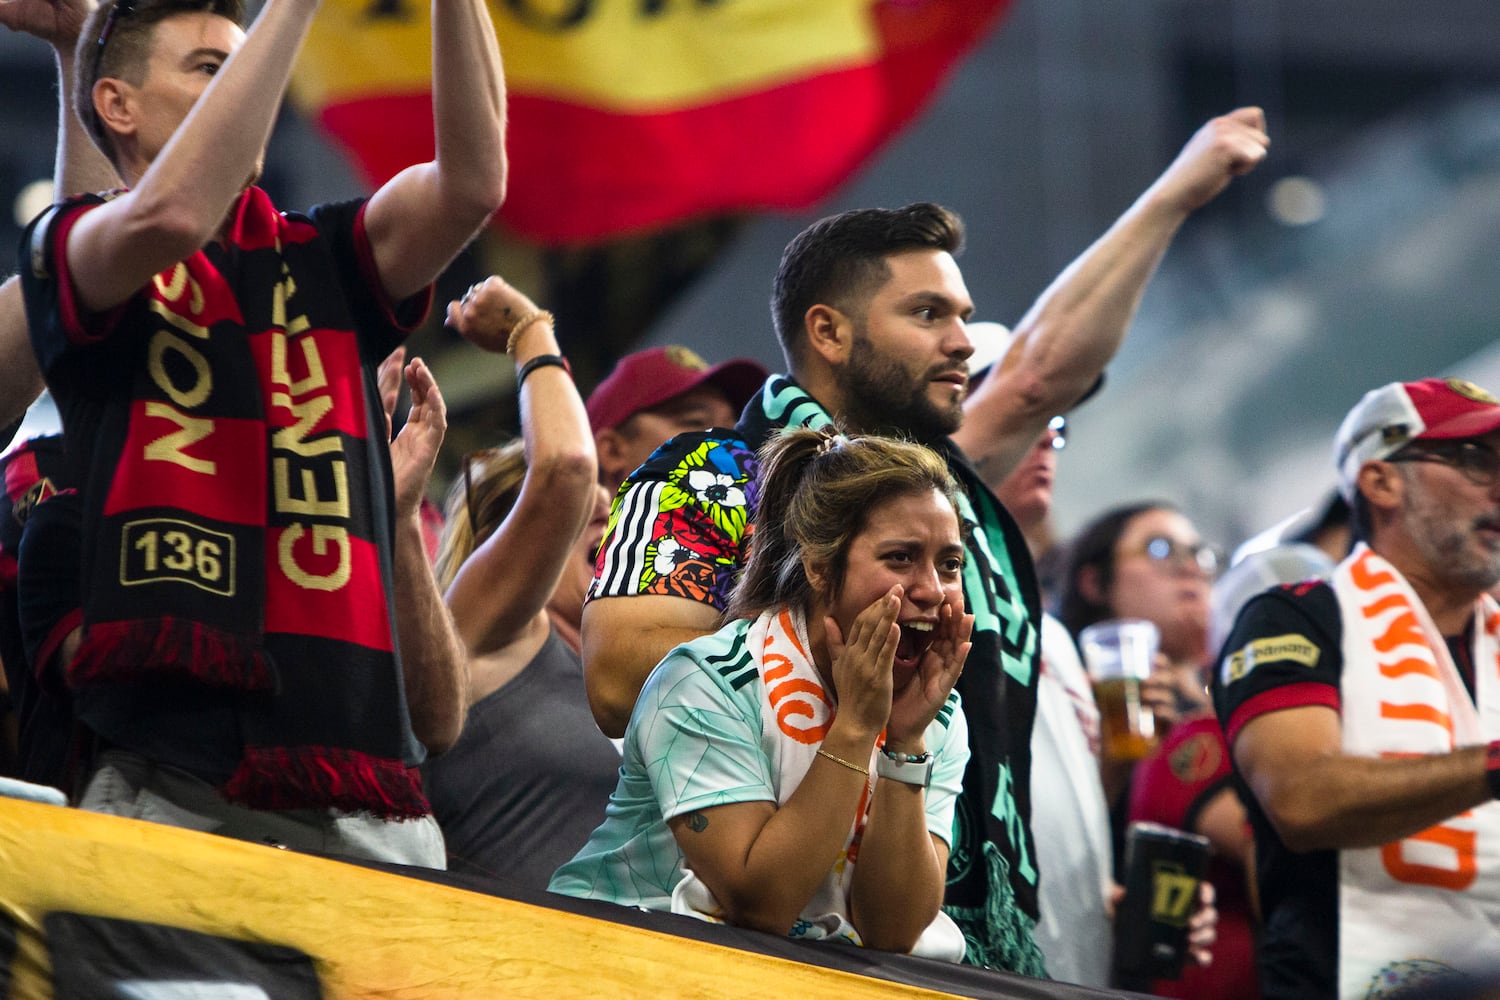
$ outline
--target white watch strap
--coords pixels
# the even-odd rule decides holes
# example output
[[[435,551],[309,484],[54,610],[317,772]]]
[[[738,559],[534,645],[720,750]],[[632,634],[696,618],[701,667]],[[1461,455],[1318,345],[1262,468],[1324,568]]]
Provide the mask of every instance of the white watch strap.
[[[935,758],[929,753],[925,755],[925,759],[918,761],[897,760],[882,750],[876,753],[876,770],[878,776],[925,788],[929,787]]]

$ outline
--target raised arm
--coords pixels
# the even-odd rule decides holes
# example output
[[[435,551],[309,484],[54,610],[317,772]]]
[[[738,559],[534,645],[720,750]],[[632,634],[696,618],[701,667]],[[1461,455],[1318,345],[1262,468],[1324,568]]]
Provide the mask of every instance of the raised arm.
[[[490,654],[515,641],[547,603],[594,509],[596,472],[594,445],[583,403],[570,376],[561,366],[533,367],[520,388],[520,414],[527,469],[517,500],[500,527],[463,563],[445,596],[470,655]],[[529,299],[496,276],[475,285],[461,303],[449,304],[449,322],[470,341],[491,352],[503,354],[512,325],[537,311]],[[519,369],[536,357],[561,353],[550,320],[542,318],[529,322],[515,337],[514,360]]]
[[[1178,229],[1191,213],[1217,196],[1234,177],[1249,172],[1265,157],[1269,142],[1261,109],[1242,108],[1210,121],[1197,131],[1168,168],[1105,233],[1054,280],[1015,328],[1016,336],[1006,356],[966,402],[964,424],[953,437],[993,489],[1005,479],[1036,440],[1050,418],[1070,408],[1089,389],[1119,347],[1145,289]]]
[[[396,506],[395,605],[404,688],[414,734],[433,753],[442,753],[453,745],[461,734],[468,703],[468,665],[463,649],[441,596],[427,555],[421,524],[421,501],[446,429],[446,407],[431,372],[420,359],[413,359],[401,372],[411,390],[412,404],[405,426],[390,446]],[[387,360],[399,368],[402,356],[399,351]]]
[[[392,301],[399,301],[428,285],[475,235],[504,201],[507,171],[505,148],[505,86],[496,36],[484,0],[433,0],[433,100],[436,157],[432,162],[411,166],[386,183],[371,199],[365,219],[381,281]]]
[[[151,155],[151,125],[141,118],[142,102],[126,99],[126,90],[107,82],[95,90],[95,108],[105,122],[136,137],[121,162],[121,174],[134,188],[127,194],[83,215],[69,233],[67,252],[75,291],[85,309],[102,312],[128,299],[160,271],[190,256],[216,235],[234,201],[258,169],[303,37],[318,8],[318,0],[268,0],[242,44],[236,45],[241,33],[214,22],[215,31],[203,30],[200,46],[167,59],[160,44],[149,72],[171,74],[177,83],[213,78],[158,154]],[[151,113],[157,126],[169,111],[158,104]]]
[[[0,428],[19,420],[44,388],[42,377],[29,342],[26,318],[19,277],[12,277],[0,285]]]
[[[95,0],[4,0],[0,5],[0,26],[37,37],[52,47],[56,64],[59,92],[58,130],[54,174],[55,191],[61,197],[87,191],[103,191],[119,186],[118,174],[87,134],[71,108],[77,43],[84,22],[96,5]]]
[[[9,0],[0,4],[0,26],[40,38],[52,47],[57,69],[59,96],[58,128],[54,172],[54,192],[60,197],[117,187],[120,183],[114,169],[88,137],[70,106],[77,40],[84,20],[93,8],[93,0]],[[19,419],[45,386],[29,342],[19,280],[13,277],[0,286],[0,427]]]
[[[1493,798],[1486,780],[1486,747],[1480,746],[1456,750],[1451,753],[1403,758],[1368,758],[1343,755],[1338,713],[1330,707],[1306,706],[1263,714],[1247,722],[1238,734],[1232,748],[1235,763],[1283,842],[1294,851],[1371,847],[1406,838]]]

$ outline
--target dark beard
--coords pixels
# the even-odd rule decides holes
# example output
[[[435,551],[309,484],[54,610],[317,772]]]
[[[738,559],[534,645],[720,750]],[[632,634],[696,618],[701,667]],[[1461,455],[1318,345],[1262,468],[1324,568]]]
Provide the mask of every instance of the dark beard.
[[[955,432],[961,424],[963,415],[961,397],[948,408],[936,406],[926,394],[930,384],[926,376],[916,381],[896,363],[879,355],[861,329],[855,332],[848,362],[837,374],[844,404],[843,419],[852,431],[905,437],[924,443],[932,443]]]

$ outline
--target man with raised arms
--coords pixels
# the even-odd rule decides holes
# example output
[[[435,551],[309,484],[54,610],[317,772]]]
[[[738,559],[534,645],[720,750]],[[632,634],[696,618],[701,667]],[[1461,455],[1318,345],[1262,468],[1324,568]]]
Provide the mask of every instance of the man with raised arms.
[[[418,522],[394,487],[375,367],[426,313],[432,281],[501,205],[505,183],[503,83],[494,32],[480,0],[433,0],[435,161],[408,168],[366,200],[284,215],[254,183],[294,60],[318,6],[316,0],[268,0],[248,34],[240,28],[237,0],[109,0],[82,27],[73,110],[126,183],[125,191],[63,202],[34,221],[22,239],[22,277],[32,348],[57,403],[84,500],[82,635],[67,670],[79,716],[104,748],[83,803],[91,808],[333,853],[442,866],[443,848],[413,769],[426,749],[441,750],[456,740],[463,718],[463,661],[421,550]],[[434,391],[421,369],[408,370],[420,403]]]
[[[1040,602],[1024,538],[984,481],[1001,481],[1041,435],[1051,417],[1066,411],[1089,390],[1120,342],[1151,275],[1186,217],[1263,159],[1268,142],[1260,109],[1245,108],[1209,122],[1192,138],[1169,168],[1105,234],[1059,276],[1017,326],[1017,339],[1003,363],[974,393],[967,393],[966,361],[973,349],[964,327],[974,308],[955,258],[964,237],[959,218],[935,204],[853,211],[821,220],[795,238],[785,251],[773,285],[773,319],[791,374],[772,376],[746,409],[735,434],[679,434],[633,474],[617,498],[582,625],[586,680],[595,717],[607,735],[621,735],[646,675],[674,645],[715,630],[747,551],[756,503],[755,448],[781,427],[841,425],[853,432],[907,435],[940,451],[965,489],[967,532],[963,603],[975,617],[972,649],[958,687],[970,724],[971,750],[949,863],[944,907],[966,933],[969,962],[1040,976],[1044,966],[1033,939],[1038,873],[1029,828],[1029,746],[1035,709]],[[900,656],[919,654],[932,634],[904,627]]]

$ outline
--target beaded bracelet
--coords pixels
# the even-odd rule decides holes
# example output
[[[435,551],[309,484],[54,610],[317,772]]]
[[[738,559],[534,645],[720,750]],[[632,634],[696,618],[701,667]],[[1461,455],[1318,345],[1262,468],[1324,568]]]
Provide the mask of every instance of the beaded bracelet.
[[[544,319],[555,326],[555,316],[548,310],[538,310],[520,317],[510,328],[506,345],[506,354],[513,354],[520,334],[528,327],[536,321]]]
[[[571,366],[565,357],[555,354],[541,354],[531,358],[521,366],[517,375],[516,385],[518,391],[529,375],[537,369],[549,366],[556,366],[561,368],[571,377]]]
[[[881,746],[880,753],[889,759],[901,763],[925,763],[931,756],[931,752],[924,752],[920,754],[905,753],[888,750]]]

